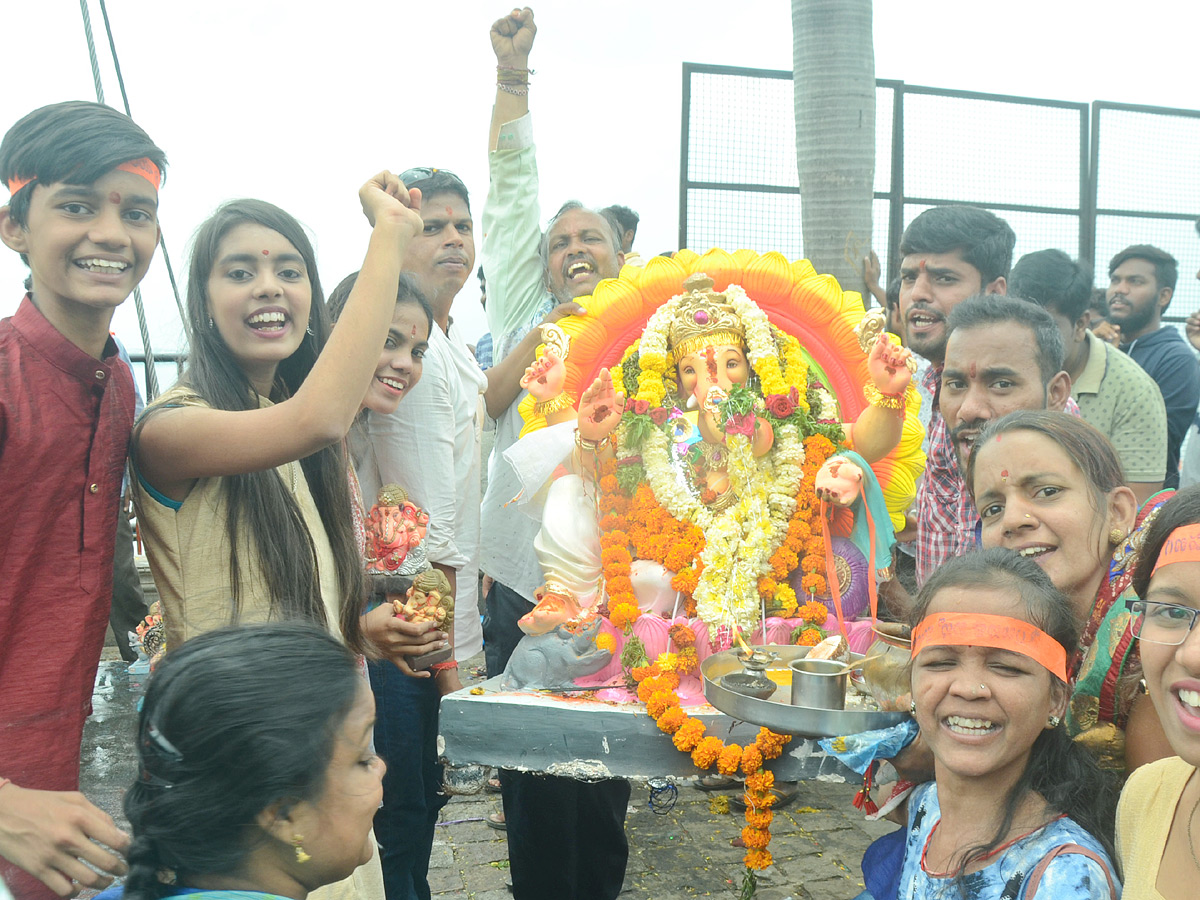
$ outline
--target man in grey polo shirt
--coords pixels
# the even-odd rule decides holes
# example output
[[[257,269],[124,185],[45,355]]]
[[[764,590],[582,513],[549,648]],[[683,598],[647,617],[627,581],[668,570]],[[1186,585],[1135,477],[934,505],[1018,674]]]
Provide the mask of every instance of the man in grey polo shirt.
[[[1062,334],[1066,350],[1064,366],[1072,381],[1072,397],[1078,402],[1081,417],[1111,440],[1122,462],[1127,481],[1140,503],[1163,487],[1167,455],[1167,426],[1165,405],[1157,384],[1136,362],[1113,345],[1102,341],[1090,331],[1088,305],[1092,290],[1092,273],[1088,268],[1076,262],[1061,250],[1049,249],[1024,255],[1013,268],[1009,280],[1009,293],[1033,301],[1048,311]]]

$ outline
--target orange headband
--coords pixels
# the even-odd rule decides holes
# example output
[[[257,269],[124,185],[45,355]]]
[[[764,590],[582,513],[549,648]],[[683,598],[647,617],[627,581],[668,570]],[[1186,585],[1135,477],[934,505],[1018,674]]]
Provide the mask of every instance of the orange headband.
[[[1174,563],[1200,561],[1200,524],[1190,524],[1176,528],[1169,536],[1163,544],[1152,571],[1152,577],[1161,567]]]
[[[122,163],[114,167],[117,170],[125,171],[144,178],[153,185],[157,192],[161,183],[161,173],[157,165],[150,159],[144,157]],[[14,177],[6,182],[11,195],[14,195],[31,182],[37,179],[35,175],[24,178]]]
[[[912,636],[912,659],[928,646],[961,645],[981,646],[1012,651],[1035,660],[1063,682],[1068,682],[1066,672],[1066,652],[1063,646],[1047,634],[1030,623],[1009,617],[964,613],[937,613],[926,617],[914,630]]]

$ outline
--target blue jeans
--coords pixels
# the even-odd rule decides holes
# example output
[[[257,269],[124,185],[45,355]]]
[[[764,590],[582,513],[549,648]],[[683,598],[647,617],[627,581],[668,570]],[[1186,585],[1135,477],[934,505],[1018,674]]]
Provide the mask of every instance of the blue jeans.
[[[383,782],[384,800],[374,819],[375,834],[380,846],[380,856],[387,900],[429,900],[428,868],[438,814],[449,798],[441,793],[443,767],[438,763],[436,747],[440,696],[433,678],[419,679],[406,676],[390,661],[368,663],[371,685],[376,700],[375,749],[388,766]]]

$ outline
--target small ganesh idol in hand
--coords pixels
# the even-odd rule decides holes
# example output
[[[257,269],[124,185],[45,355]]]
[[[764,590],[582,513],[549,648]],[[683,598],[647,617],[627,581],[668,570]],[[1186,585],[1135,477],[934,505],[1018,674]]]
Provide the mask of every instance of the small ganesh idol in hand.
[[[380,488],[376,504],[372,507],[366,524],[369,558],[367,572],[412,574],[424,568],[425,556],[421,543],[425,536],[429,519],[428,515],[409,500],[405,491],[398,484],[386,484]]]
[[[453,621],[454,598],[449,581],[442,571],[432,568],[416,575],[403,600],[396,598],[392,600],[396,616],[414,623],[433,621],[439,627],[443,627]]]

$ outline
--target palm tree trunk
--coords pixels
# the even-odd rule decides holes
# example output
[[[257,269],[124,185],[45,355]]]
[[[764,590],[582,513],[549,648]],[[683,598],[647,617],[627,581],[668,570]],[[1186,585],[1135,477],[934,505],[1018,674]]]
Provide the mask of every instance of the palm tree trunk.
[[[804,252],[818,272],[835,275],[844,289],[865,292],[861,259],[871,247],[875,156],[875,83],[871,0],[792,0],[794,47],[794,92],[797,162],[801,194]]]

